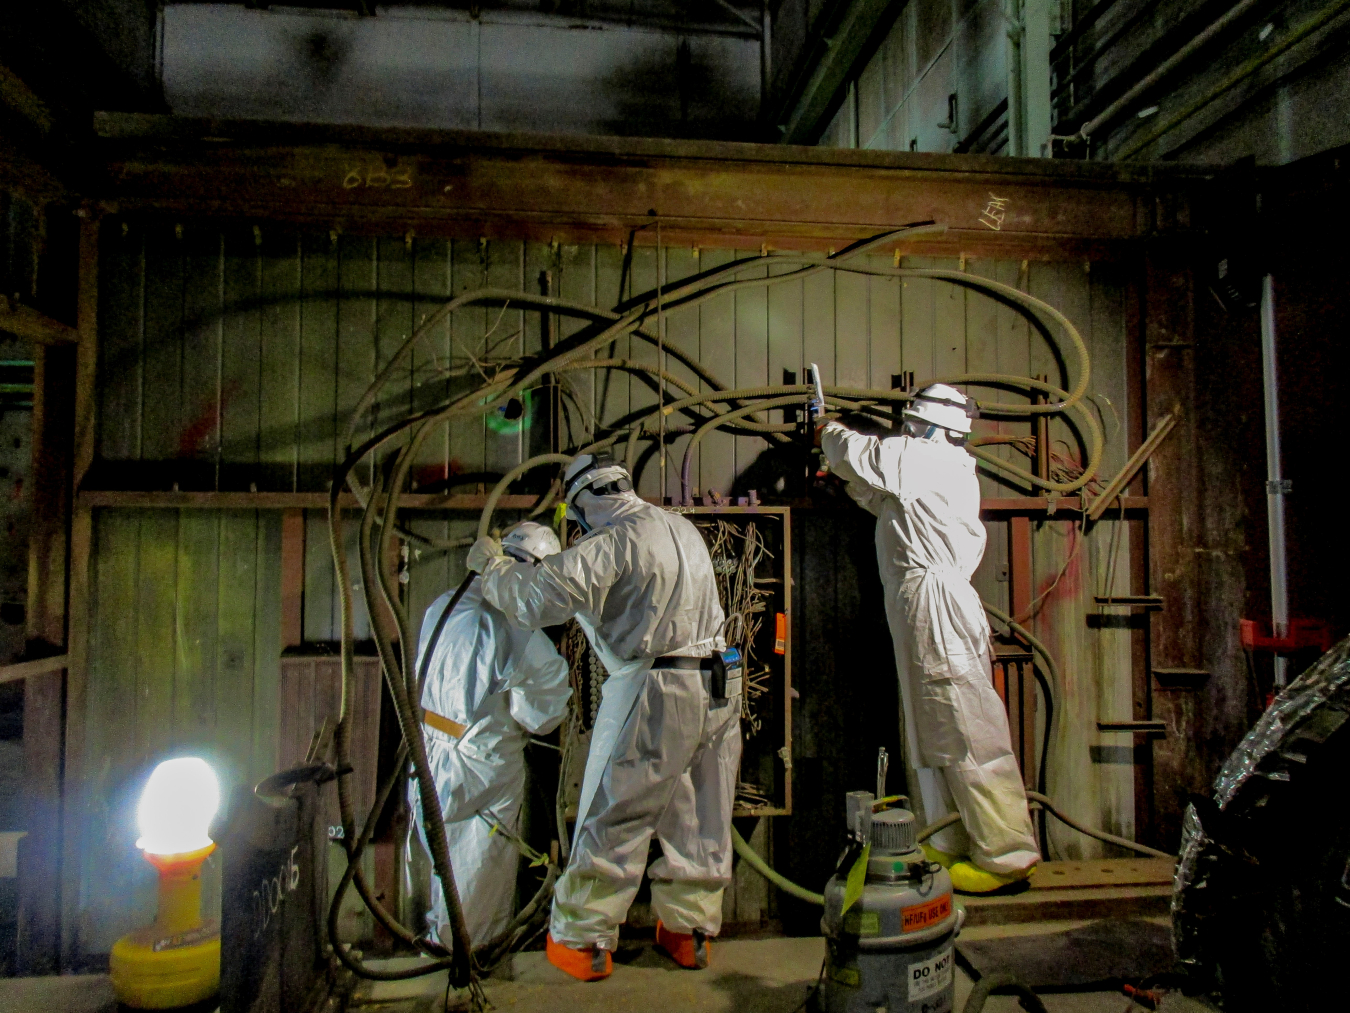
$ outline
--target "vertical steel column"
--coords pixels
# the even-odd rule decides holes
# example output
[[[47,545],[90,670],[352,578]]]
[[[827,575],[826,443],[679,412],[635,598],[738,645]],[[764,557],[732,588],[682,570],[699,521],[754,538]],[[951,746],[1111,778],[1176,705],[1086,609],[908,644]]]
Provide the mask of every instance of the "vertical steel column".
[[[1021,88],[1023,104],[1023,154],[1033,157],[1050,157],[1051,114],[1050,63],[1051,35],[1050,0],[1022,0],[1022,38],[1021,42],[1022,72]]]
[[[306,534],[304,509],[282,510],[281,529],[281,619],[283,648],[299,647],[303,641],[303,610],[305,567],[305,546]]]
[[[1267,464],[1268,527],[1273,635],[1277,638],[1287,637],[1289,630],[1285,513],[1284,497],[1290,490],[1290,482],[1282,477],[1279,416],[1279,396],[1273,275],[1267,274],[1263,279],[1260,312]],[[1275,684],[1279,689],[1286,684],[1288,658],[1277,653],[1274,658]]]
[[[1036,733],[1037,692],[1033,669],[1035,662],[1028,653],[1016,662],[1005,666],[1005,701],[1008,705],[1010,734],[1015,753],[1020,761],[1025,783],[1028,788],[1036,787],[1039,760]],[[1026,515],[1014,515],[1009,519],[1010,613],[1016,620],[1029,625],[1034,598],[1034,582],[1032,568],[1032,543],[1031,518]]]
[[[770,98],[772,71],[771,55],[772,23],[769,0],[761,0],[760,35],[760,81],[761,89],[759,114],[762,121],[767,121]]]
[[[1008,81],[1008,154],[1014,156],[1049,157],[1050,151],[1051,118],[1050,55],[1051,44],[1049,0],[1004,0],[1004,16],[1007,23],[1005,51]]]
[[[1011,156],[1025,156],[1025,103],[1023,81],[1023,64],[1022,47],[1024,28],[1021,19],[1021,0],[1003,0],[1003,14],[1008,23],[1005,34],[1005,61],[1007,76],[1008,107],[1007,154]]]

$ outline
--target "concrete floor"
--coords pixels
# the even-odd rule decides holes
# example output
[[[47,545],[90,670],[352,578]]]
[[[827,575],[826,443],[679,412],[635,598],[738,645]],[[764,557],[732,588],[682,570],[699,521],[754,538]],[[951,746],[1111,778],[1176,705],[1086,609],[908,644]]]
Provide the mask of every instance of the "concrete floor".
[[[614,975],[602,982],[581,984],[549,965],[540,951],[516,955],[511,972],[512,980],[488,980],[484,989],[498,1011],[514,1013],[614,1013],[684,1011],[692,1013],[791,1013],[800,1009],[821,968],[825,946],[821,938],[770,938],[721,940],[714,945],[712,966],[704,973],[682,970],[649,946],[624,947],[616,958]],[[428,979],[401,983],[375,983],[359,990],[353,1007],[365,1013],[440,1013],[446,981],[443,975]],[[1117,992],[1083,992],[1044,995],[1043,1000],[1050,1013],[1122,1013],[1144,1009]],[[969,939],[1063,931],[1086,923],[1057,921],[1022,925],[973,927],[962,934]],[[1177,994],[1167,996],[1160,1008],[1167,1013],[1212,1013],[1211,1007]],[[986,1004],[985,1013],[1013,1013],[1021,1009],[1015,996],[992,996]],[[961,1012],[972,988],[972,980],[958,966],[955,1011]]]
[[[541,951],[516,955],[508,979],[499,976],[486,982],[485,991],[499,1013],[676,1013],[790,1013],[799,1010],[821,967],[825,945],[820,938],[769,938],[721,940],[714,945],[712,966],[705,972],[684,971],[648,946],[626,946],[620,951],[613,976],[599,983],[579,983],[548,965]],[[116,1007],[106,975],[0,980],[0,1013],[113,1013]],[[406,982],[362,984],[351,1008],[364,1013],[441,1013],[446,983],[444,974]],[[1143,1009],[1116,992],[1046,994],[1043,998],[1049,1013],[1126,1013]],[[1061,931],[1083,923],[1047,922],[1026,925],[974,927],[962,934],[965,938]],[[1163,1013],[1212,1013],[1211,1007],[1172,993],[1162,1002]],[[1021,1008],[1014,996],[993,996],[985,1006],[986,1013],[1013,1013]],[[956,1011],[962,1010],[971,989],[971,980],[957,967]],[[385,961],[385,965],[404,966],[410,961]],[[463,1008],[456,1000],[450,1008]]]

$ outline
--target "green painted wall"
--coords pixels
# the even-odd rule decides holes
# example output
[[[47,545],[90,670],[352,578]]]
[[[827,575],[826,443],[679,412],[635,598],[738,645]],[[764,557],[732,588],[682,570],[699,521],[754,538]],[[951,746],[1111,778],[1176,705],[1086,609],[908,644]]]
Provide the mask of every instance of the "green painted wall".
[[[485,284],[538,291],[543,270],[561,296],[612,306],[620,300],[624,252],[613,246],[331,236],[269,227],[113,220],[105,226],[101,264],[101,350],[98,458],[87,485],[110,489],[324,491],[352,404],[406,336],[446,298]],[[134,848],[134,798],[152,763],[185,749],[217,760],[228,787],[250,783],[273,769],[280,645],[280,518],[277,513],[109,509],[96,512],[86,741],[88,779],[79,798],[89,835],[81,881],[78,952],[97,955],[153,909],[153,876]],[[733,386],[761,385],[817,361],[827,382],[889,387],[892,375],[911,370],[919,378],[978,370],[1063,377],[1053,353],[1013,311],[965,289],[933,281],[822,274],[801,283],[729,294],[666,320],[666,338]],[[1055,790],[1073,813],[1128,836],[1133,828],[1133,766],[1094,761],[1095,720],[1128,716],[1131,672],[1127,631],[1088,631],[1083,618],[1105,582],[1114,520],[1098,526],[1075,554],[1073,520],[1050,520],[1034,534],[1037,593],[1048,592],[1032,625],[1060,651],[1068,683],[1054,756]],[[1079,325],[1095,357],[1091,396],[1113,441],[1103,468],[1109,475],[1124,462],[1127,279],[1122,267],[1103,264],[905,258],[905,266],[959,269],[1014,284],[1059,306]],[[368,433],[408,409],[468,388],[493,360],[539,349],[539,317],[509,307],[463,312],[419,343],[407,373],[357,430]],[[475,421],[459,424],[429,442],[416,476],[423,487],[451,474],[501,473],[530,453],[532,432]],[[657,398],[632,377],[570,373],[565,401],[572,440]],[[338,612],[323,511],[308,511],[303,632],[307,640],[335,639]],[[692,474],[698,488],[726,491],[766,450],[759,438],[713,434],[696,451]],[[664,249],[664,275],[653,246],[633,252],[631,291],[639,292],[760,251]],[[408,601],[414,615],[463,575],[463,550],[414,554]],[[995,523],[976,585],[995,605],[1008,607],[1005,526]],[[804,703],[794,733],[799,759],[810,761],[843,731],[813,726]],[[476,517],[420,517],[414,527],[446,538],[471,535]],[[655,363],[655,349],[625,338],[610,354]],[[1060,858],[1095,854],[1080,838],[1056,835]],[[1026,422],[988,419],[979,431],[1027,435]],[[640,476],[640,492],[658,495],[661,478],[653,465]],[[1056,450],[1072,455],[1077,439],[1056,422]],[[666,489],[676,493],[682,444],[671,453]],[[985,495],[1016,494],[1004,480],[985,477]],[[798,575],[817,572],[825,562],[800,557]],[[1120,593],[1129,571],[1118,565],[1113,582]],[[1129,543],[1122,531],[1116,554],[1128,561]],[[815,632],[846,644],[845,630]]]
[[[202,755],[216,767],[225,795],[275,770],[280,642],[280,515],[273,512],[197,510],[101,510],[96,513],[92,574],[90,663],[84,730],[86,780],[81,811],[85,833],[77,949],[82,953],[106,953],[117,936],[153,918],[155,875],[136,848],[135,807],[145,778],[156,763],[173,755]]]

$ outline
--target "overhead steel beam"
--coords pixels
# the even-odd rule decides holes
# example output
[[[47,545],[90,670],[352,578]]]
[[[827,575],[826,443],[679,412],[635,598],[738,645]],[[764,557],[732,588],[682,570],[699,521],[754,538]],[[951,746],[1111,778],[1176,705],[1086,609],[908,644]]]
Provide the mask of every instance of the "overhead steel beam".
[[[46,345],[77,344],[80,336],[75,328],[55,320],[36,310],[18,303],[12,304],[7,297],[0,295],[0,331],[5,331],[23,339]]]
[[[88,155],[102,178],[95,196],[107,211],[162,211],[178,215],[257,218],[308,223],[328,230],[383,233],[412,228],[417,234],[625,241],[630,230],[659,216],[668,242],[771,244],[786,249],[839,248],[854,239],[916,221],[933,220],[948,225],[947,247],[1105,244],[1188,226],[1191,191],[1210,173],[1194,166],[1127,170],[1115,164],[682,141],[310,127],[294,124],[191,121],[104,113],[96,124],[103,138]],[[980,217],[995,197],[1000,215]]]

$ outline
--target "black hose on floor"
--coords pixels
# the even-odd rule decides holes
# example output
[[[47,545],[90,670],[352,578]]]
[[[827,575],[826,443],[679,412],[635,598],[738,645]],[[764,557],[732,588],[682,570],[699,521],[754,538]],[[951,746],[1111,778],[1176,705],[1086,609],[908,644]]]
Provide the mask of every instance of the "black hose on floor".
[[[976,983],[963,1008],[963,1013],[981,1013],[990,994],[997,990],[1019,995],[1019,1003],[1027,1013],[1047,1013],[1046,1007],[1034,991],[1023,983],[1014,974],[1004,973],[985,975]]]

